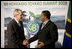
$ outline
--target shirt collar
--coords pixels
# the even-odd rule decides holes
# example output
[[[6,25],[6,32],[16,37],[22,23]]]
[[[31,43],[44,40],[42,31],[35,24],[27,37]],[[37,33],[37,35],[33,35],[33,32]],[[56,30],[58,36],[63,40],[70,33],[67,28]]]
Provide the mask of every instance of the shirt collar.
[[[49,20],[42,22],[45,24],[47,24],[47,23]]]
[[[19,23],[19,21],[15,18],[14,18],[17,23]]]

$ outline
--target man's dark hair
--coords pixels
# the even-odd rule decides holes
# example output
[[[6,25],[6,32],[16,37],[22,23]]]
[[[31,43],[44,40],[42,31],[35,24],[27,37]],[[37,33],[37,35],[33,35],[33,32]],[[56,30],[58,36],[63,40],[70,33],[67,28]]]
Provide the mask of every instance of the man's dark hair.
[[[50,19],[51,13],[47,10],[45,10],[41,12],[45,15],[43,16],[45,16],[49,19]]]

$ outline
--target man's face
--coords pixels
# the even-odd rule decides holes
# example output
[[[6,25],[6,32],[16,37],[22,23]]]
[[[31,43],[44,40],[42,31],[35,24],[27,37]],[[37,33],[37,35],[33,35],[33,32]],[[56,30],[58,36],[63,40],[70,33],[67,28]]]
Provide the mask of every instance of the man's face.
[[[41,21],[44,22],[45,18],[44,13],[41,13]]]
[[[17,17],[20,21],[22,18],[22,12],[20,10],[19,13],[17,16]]]

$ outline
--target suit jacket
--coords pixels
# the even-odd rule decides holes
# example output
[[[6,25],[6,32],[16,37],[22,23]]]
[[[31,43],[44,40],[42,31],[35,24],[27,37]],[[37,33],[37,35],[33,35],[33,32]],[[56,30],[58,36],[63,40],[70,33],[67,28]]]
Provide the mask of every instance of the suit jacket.
[[[22,21],[20,21],[21,27],[17,24],[17,23],[14,19],[8,24],[7,28],[8,36],[8,48],[24,48],[26,46],[23,46],[23,40],[25,39],[23,26]]]
[[[30,39],[29,38],[29,43],[30,43],[38,39],[39,41],[44,42],[45,45],[41,48],[55,48],[55,43],[58,39],[58,34],[57,27],[53,22],[49,20],[49,22],[47,22],[47,23],[43,28],[41,31],[42,23],[40,26],[39,32],[33,37]]]

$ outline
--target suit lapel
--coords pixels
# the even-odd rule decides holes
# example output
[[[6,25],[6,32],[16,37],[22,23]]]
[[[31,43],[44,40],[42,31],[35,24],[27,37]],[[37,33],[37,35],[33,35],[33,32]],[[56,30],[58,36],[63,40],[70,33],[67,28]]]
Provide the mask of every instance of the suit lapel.
[[[20,21],[21,27],[21,29],[23,29],[23,25],[22,21]]]
[[[21,23],[21,27],[19,26],[17,22],[13,19],[14,22],[17,27],[22,30],[22,25]]]

